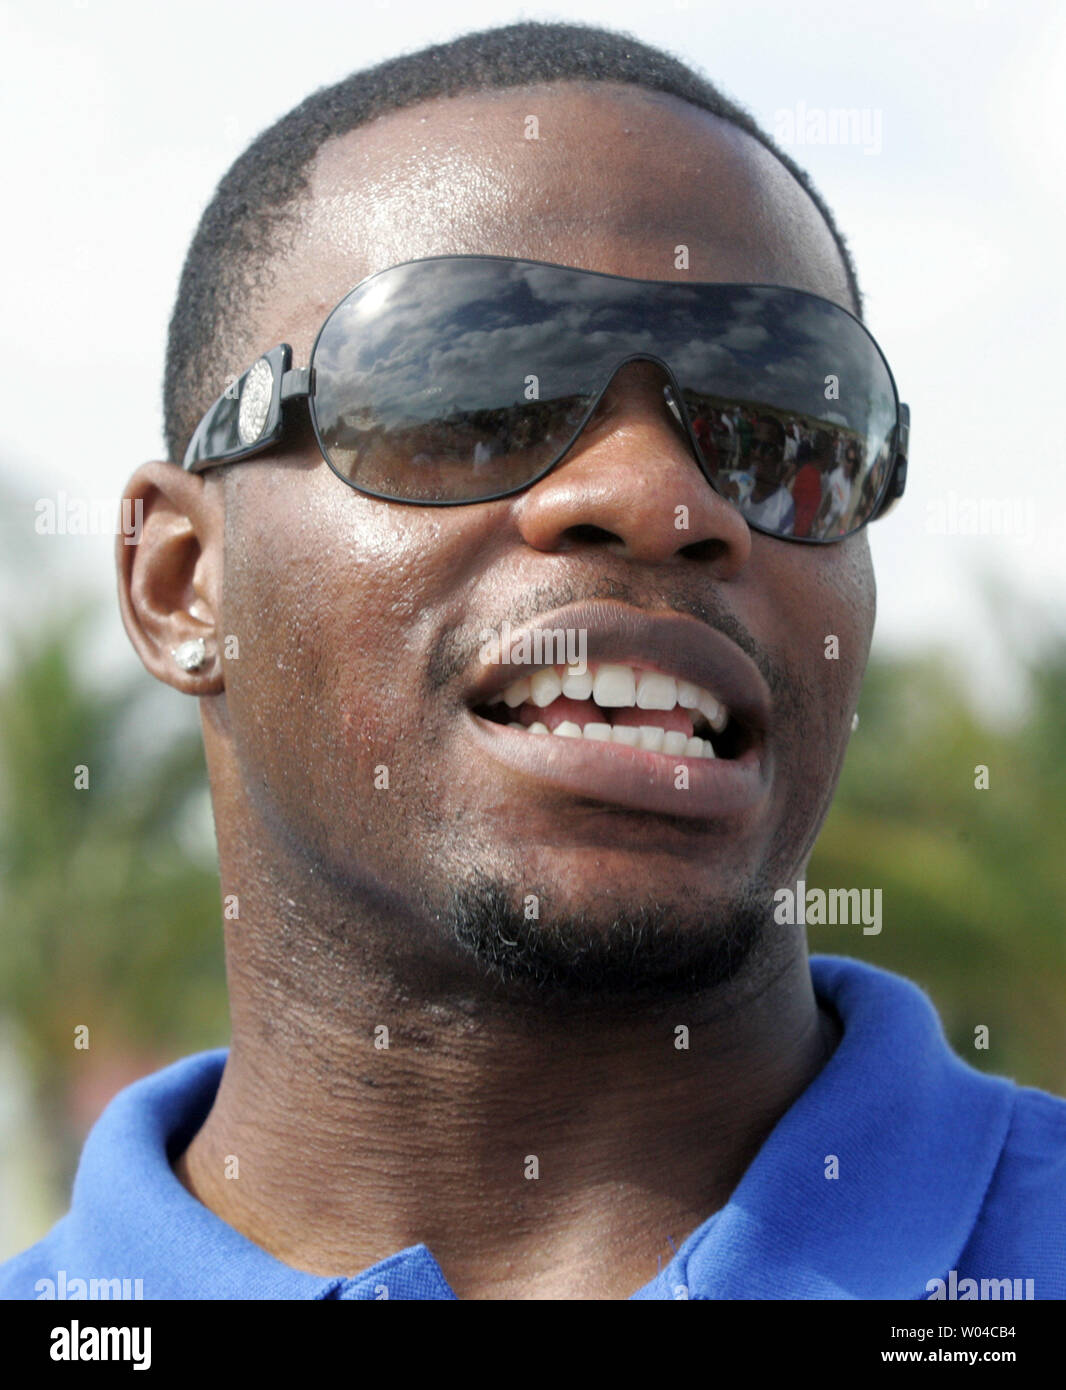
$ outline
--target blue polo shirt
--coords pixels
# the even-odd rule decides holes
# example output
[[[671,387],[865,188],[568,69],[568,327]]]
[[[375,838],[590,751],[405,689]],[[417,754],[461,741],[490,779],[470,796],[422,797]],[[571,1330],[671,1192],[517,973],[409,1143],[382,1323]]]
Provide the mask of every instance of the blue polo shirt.
[[[990,1280],[1001,1297],[1066,1298],[1066,1101],[974,1070],[951,1052],[928,997],[905,979],[847,958],[813,957],[810,965],[816,993],[840,1017],[844,1035],[829,1062],[774,1127],[726,1205],[685,1238],[670,1262],[633,1299],[928,1299],[933,1292],[960,1299]],[[453,1299],[446,1277],[426,1245],[413,1245],[350,1277],[319,1277],[286,1266],[227,1225],[188,1193],[169,1167],[204,1121],[215,1095],[227,1053],[222,1049],[191,1056],[127,1088],[112,1100],[85,1141],[69,1212],[39,1243],[0,1267],[0,1298],[69,1297],[73,1280],[141,1279],[144,1299]]]

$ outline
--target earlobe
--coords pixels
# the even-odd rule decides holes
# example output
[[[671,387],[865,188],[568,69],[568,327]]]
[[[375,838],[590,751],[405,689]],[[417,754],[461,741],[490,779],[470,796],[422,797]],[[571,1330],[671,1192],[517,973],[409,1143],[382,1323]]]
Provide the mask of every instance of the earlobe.
[[[224,512],[221,487],[170,463],[154,462],[141,466],[129,480],[123,499],[123,512],[137,515],[140,521],[133,534],[119,534],[116,546],[120,611],[127,634],[149,673],[184,693],[200,696],[219,694],[224,688],[221,634],[222,557]]]

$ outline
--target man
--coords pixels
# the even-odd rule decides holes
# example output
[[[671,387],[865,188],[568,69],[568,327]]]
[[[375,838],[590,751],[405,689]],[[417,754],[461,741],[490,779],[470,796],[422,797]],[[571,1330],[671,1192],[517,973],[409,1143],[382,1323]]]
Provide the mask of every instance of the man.
[[[169,462],[144,465],[127,490],[145,503],[141,544],[123,548],[119,594],[129,636],[152,675],[199,700],[218,836],[233,1028],[231,1049],[184,1060],[117,1096],[86,1143],[69,1215],[39,1244],[2,1269],[6,1297],[44,1297],[55,1274],[142,1277],[145,1298],[923,1298],[947,1278],[1034,1278],[1037,1297],[1062,1296],[1064,1103],[971,1070],[949,1052],[927,999],[908,982],[844,959],[807,960],[802,923],[773,905],[802,875],[845,755],[875,615],[864,515],[844,539],[817,547],[757,529],[712,487],[684,402],[714,389],[687,343],[694,304],[714,361],[733,361],[741,419],[761,378],[730,348],[738,322],[778,366],[815,309],[827,325],[801,375],[812,393],[860,305],[853,268],[824,203],[751,122],[681,64],[623,36],[580,27],[521,24],[413,55],[317,94],[254,144],[224,180],[191,248],[171,330],[166,396]],[[588,646],[552,660],[529,646],[557,628]],[[903,414],[868,425],[902,450]],[[808,417],[811,400],[775,398],[762,405]],[[877,506],[903,483],[899,451]]]
[[[742,510],[748,521],[786,536],[794,531],[795,507],[789,485],[792,477],[793,465],[785,461],[785,432],[780,420],[764,414],[755,421],[749,451],[749,471],[747,477],[751,484],[741,490],[738,501],[746,504]]]
[[[793,534],[798,537],[808,538],[821,508],[823,497],[823,475],[821,461],[816,451],[820,441],[825,441],[828,437],[824,431],[816,431],[814,444],[800,442],[797,430],[795,455],[796,470],[791,482],[790,489],[795,508],[793,523]],[[786,444],[786,462],[789,456]]]
[[[836,532],[849,510],[858,468],[858,457],[856,447],[853,442],[848,442],[842,459],[831,470],[829,466],[831,459],[829,439],[825,436],[821,437],[826,441],[820,449],[816,439],[816,456],[825,461],[823,466],[824,478],[822,508],[822,518],[832,533]]]
[[[795,421],[790,421],[785,431],[784,456],[786,462],[796,462],[800,444],[800,435],[798,426]]]

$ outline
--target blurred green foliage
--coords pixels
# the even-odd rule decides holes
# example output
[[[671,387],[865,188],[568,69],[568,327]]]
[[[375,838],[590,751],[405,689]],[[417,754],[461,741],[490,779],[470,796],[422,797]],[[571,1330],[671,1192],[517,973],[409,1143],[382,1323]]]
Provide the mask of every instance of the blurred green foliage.
[[[1066,1095],[1066,671],[1066,647],[1057,644],[1027,662],[1031,699],[1028,717],[1020,727],[996,727],[973,712],[964,682],[942,657],[930,655],[870,663],[860,703],[860,727],[854,735],[834,804],[811,861],[808,885],[826,887],[880,887],[883,891],[882,933],[864,936],[861,927],[817,926],[808,929],[811,951],[857,956],[909,977],[932,994],[951,1044],[971,1065]],[[974,1029],[982,1024],[990,1028],[988,1051],[974,1048]],[[975,789],[977,766],[988,767],[988,790]]]
[[[62,1210],[81,1139],[70,1119],[69,1098],[83,1055],[73,1050],[73,1025],[89,1024],[95,1053],[168,1059],[226,1041],[227,1018],[217,873],[189,850],[180,826],[207,783],[199,734],[192,726],[164,737],[142,709],[158,688],[141,676],[115,692],[101,695],[83,676],[79,641],[94,617],[85,608],[19,638],[0,695],[0,1008],[17,1027],[55,1163],[56,1211]],[[872,662],[840,788],[808,873],[808,886],[882,888],[883,931],[866,937],[859,926],[810,927],[811,950],[858,956],[907,976],[930,990],[955,1049],[976,1066],[1066,1094],[1066,867],[1061,834],[1066,818],[1066,648],[1048,650],[1030,668],[1031,714],[1021,727],[994,727],[970,708],[963,683],[942,658],[929,655]],[[988,1051],[974,1049],[974,1029],[984,1023],[991,1031]],[[975,767],[989,768],[989,790],[975,790]],[[88,768],[89,789],[75,789],[76,767]]]
[[[178,832],[207,779],[198,731],[160,740],[140,709],[156,688],[141,675],[114,693],[101,693],[87,683],[80,665],[94,613],[85,606],[13,640],[9,673],[0,688],[0,1009],[17,1027],[22,1062],[28,1071],[54,1160],[54,1181],[67,1191],[81,1139],[70,1111],[70,1091],[88,1058],[74,1047],[74,1026],[88,1025],[93,1065],[109,1057],[120,1061],[132,1054],[165,1060],[224,1041],[227,1017],[217,876],[206,863],[193,861]],[[88,774],[88,788],[75,787],[78,767]]]

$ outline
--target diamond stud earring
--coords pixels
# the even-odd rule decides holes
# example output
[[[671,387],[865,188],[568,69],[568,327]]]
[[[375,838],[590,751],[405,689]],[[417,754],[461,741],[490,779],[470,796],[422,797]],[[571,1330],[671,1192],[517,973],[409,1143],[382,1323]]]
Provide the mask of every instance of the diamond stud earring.
[[[187,671],[195,671],[204,664],[206,657],[206,648],[203,638],[198,638],[183,642],[176,649],[172,649],[171,655],[178,666]]]

